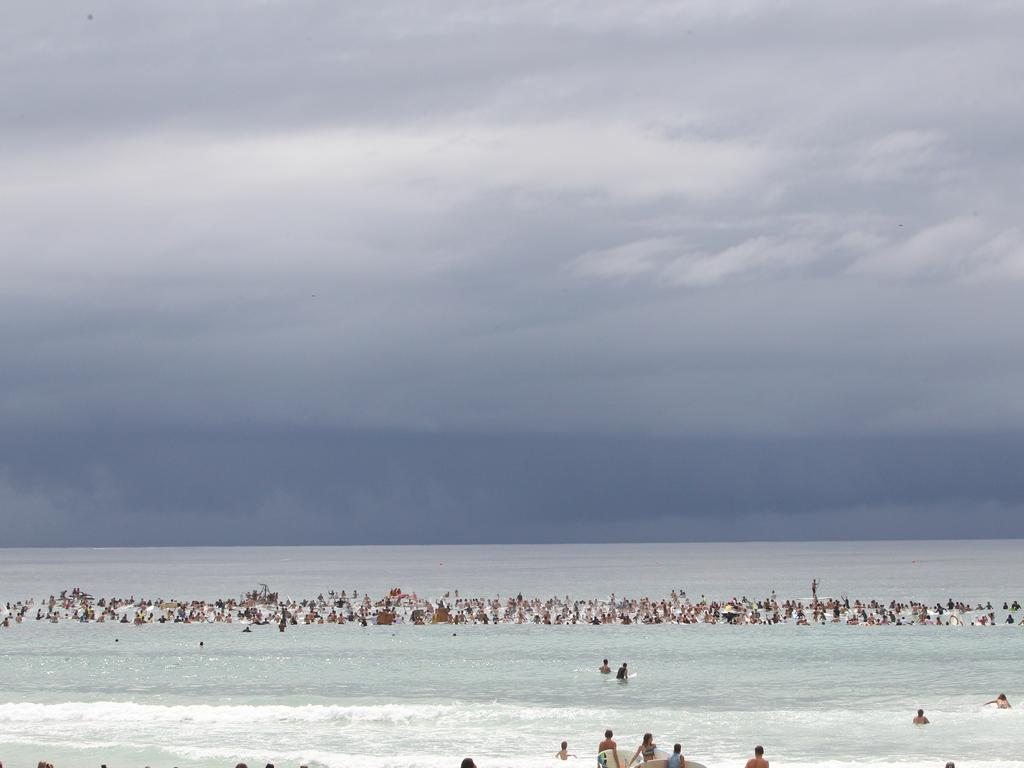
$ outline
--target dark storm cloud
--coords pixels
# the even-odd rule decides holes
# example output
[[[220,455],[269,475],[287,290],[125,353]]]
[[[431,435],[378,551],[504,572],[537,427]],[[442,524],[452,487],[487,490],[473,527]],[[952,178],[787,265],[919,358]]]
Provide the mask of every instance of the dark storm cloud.
[[[521,515],[538,514],[528,539],[587,538],[602,519],[615,536],[846,535],[843,510],[857,509],[863,535],[909,535],[930,514],[936,535],[965,535],[960,512],[978,503],[991,511],[986,521],[1010,520],[1021,499],[1000,473],[1020,463],[1024,246],[1018,208],[1024,185],[1024,111],[1021,107],[1023,9],[1009,4],[749,2],[413,3],[21,4],[0,25],[0,422],[6,436],[0,463],[0,515],[14,543],[39,541],[42,520],[56,520],[59,541],[194,541],[206,515],[251,523],[216,523],[221,539],[270,540],[283,509],[301,519],[294,540],[316,540],[319,519],[377,541],[400,529],[412,540],[514,538]],[[956,440],[973,447],[970,474],[919,457],[959,455]],[[862,454],[889,457],[891,473],[858,473]],[[805,474],[793,469],[815,458],[817,439],[836,460]],[[636,535],[618,516],[624,508],[659,534]],[[376,446],[373,462],[348,452],[359,434]],[[550,441],[570,458],[536,463]],[[698,488],[693,504],[677,505],[686,488]],[[507,469],[526,462],[521,485]],[[329,457],[350,456],[342,471]]]
[[[505,542],[859,538],[1003,537],[1024,535],[1024,478],[1012,458],[1024,451],[1021,435],[896,438],[678,438],[460,435],[378,431],[240,427],[196,430],[152,427],[132,430],[100,429],[6,434],[0,445],[0,456],[7,470],[0,492],[5,505],[20,504],[32,513],[9,523],[6,531],[29,545],[68,541],[86,546],[119,544]]]

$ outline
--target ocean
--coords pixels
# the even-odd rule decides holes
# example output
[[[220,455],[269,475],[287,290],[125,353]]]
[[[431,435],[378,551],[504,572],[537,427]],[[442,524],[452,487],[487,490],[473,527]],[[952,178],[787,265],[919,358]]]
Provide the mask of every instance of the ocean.
[[[561,740],[588,766],[606,727],[631,752],[649,730],[661,747],[681,742],[686,756],[713,768],[742,765],[759,743],[774,766],[944,766],[1024,766],[1022,710],[981,706],[1001,692],[1024,708],[1024,627],[1004,625],[1003,601],[1024,600],[1023,541],[967,541],[390,547],[75,549],[0,549],[0,602],[46,597],[77,586],[95,595],[176,598],[235,597],[264,583],[284,596],[313,597],[333,589],[382,594],[394,586],[432,598],[457,589],[465,596],[667,597],[672,589],[721,599],[779,597],[809,600],[811,579],[820,580],[819,594],[857,598],[992,601],[1000,624],[992,627],[886,626],[577,625],[397,626],[322,625],[291,627],[284,634],[267,625],[244,634],[238,624],[131,625],[27,622],[0,630],[0,761],[9,768],[49,761],[57,768],[143,766],[289,766],[442,768],[471,755],[480,768],[553,765]],[[627,661],[637,676],[625,684],[596,673],[600,660]],[[910,721],[919,706],[933,724],[915,728]]]

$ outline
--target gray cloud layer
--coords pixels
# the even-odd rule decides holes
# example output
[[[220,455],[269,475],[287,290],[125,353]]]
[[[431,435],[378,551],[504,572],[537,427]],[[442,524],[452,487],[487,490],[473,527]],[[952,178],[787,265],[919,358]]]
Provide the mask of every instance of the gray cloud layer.
[[[0,24],[0,423],[9,434],[82,435],[122,447],[211,430],[223,438],[256,427],[298,435],[388,434],[396,452],[413,432],[432,434],[438,451],[455,450],[463,433],[524,436],[536,451],[546,440],[728,439],[743,466],[745,445],[774,440],[934,441],[924,455],[960,435],[978,434],[986,466],[1021,462],[1014,432],[1024,429],[1024,235],[1018,207],[1024,193],[1023,8],[1017,3],[591,2],[418,3],[20,4]],[[9,442],[0,460],[0,519],[21,532],[11,542],[39,540],[30,509],[60,510],[95,528],[142,508],[177,510],[181,540],[194,540],[186,509],[216,512],[219,497],[180,475],[172,482],[115,456],[92,458],[85,440],[75,461],[55,437],[28,465]],[[970,533],[951,511],[979,504],[1014,510],[1019,492],[986,490],[978,466],[933,479],[944,494],[888,495],[869,477],[859,499],[833,474],[834,494],[815,494],[815,510],[898,506],[947,510],[939,535]],[[293,495],[289,472],[260,489],[260,499],[352,520],[358,506],[325,466],[308,494]],[[781,515],[806,507],[799,484],[777,486],[767,506],[755,501],[772,476],[741,474],[719,482],[745,485],[735,511]],[[455,473],[436,468],[438,538],[456,537],[472,486],[461,494]],[[660,529],[711,538],[734,530],[709,518],[693,529],[672,503],[681,489],[667,486],[642,504],[675,520]],[[554,486],[537,476],[530,494],[486,495],[493,521],[516,505],[543,507]],[[246,455],[259,467],[258,449],[242,441],[224,495],[246,487]],[[392,509],[426,508],[427,479],[393,491]],[[590,524],[568,509],[550,535],[587,539]],[[643,465],[619,454],[622,499],[636,493]],[[98,496],[51,464],[105,477]],[[431,463],[406,458],[402,476],[428,473]],[[163,523],[127,524],[136,543]],[[821,535],[840,535],[834,516],[822,518]],[[482,485],[503,488],[500,461]]]

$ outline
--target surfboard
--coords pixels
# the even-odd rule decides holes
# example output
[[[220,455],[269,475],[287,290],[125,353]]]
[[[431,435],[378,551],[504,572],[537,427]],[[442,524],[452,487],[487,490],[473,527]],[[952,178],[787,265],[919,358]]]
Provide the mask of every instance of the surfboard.
[[[598,765],[602,768],[616,768],[616,763],[613,757],[613,750],[605,750],[598,754],[597,759]],[[622,749],[615,750],[618,758],[617,768],[626,768],[632,754],[626,750]]]
[[[640,758],[634,763],[632,768],[667,768],[668,758],[670,753],[663,749],[659,748],[655,751],[655,759],[645,762]],[[619,748],[618,752],[620,760],[620,764],[619,768],[626,768],[627,763],[632,754]],[[704,764],[686,758],[684,768],[707,768]],[[600,766],[608,766],[608,768],[614,768],[606,762],[602,762],[602,756],[610,753],[610,749],[600,754],[598,758]]]

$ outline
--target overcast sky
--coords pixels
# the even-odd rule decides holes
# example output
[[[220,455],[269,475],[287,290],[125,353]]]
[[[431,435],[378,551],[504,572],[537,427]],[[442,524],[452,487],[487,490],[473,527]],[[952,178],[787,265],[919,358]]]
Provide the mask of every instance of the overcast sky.
[[[513,2],[458,3],[222,2],[218,3],[68,2],[8,4],[0,34],[0,544],[315,543],[1024,535],[1024,5],[1014,2]]]

